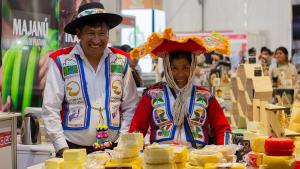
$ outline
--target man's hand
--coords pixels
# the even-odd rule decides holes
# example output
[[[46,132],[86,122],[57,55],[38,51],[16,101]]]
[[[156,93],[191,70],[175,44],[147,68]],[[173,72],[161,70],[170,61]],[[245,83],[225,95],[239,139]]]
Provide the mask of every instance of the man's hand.
[[[63,157],[63,152],[68,149],[70,148],[66,147],[61,149],[56,153],[56,157],[61,158]]]
[[[11,110],[12,105],[11,107],[12,104],[11,103],[11,98],[12,97],[8,96],[4,105],[3,105],[1,93],[0,91],[0,111],[3,112],[10,112]]]

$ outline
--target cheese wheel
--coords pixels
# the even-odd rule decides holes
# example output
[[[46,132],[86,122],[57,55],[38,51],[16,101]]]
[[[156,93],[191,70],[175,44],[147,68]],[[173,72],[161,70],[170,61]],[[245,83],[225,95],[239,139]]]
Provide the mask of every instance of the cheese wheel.
[[[293,153],[295,147],[292,139],[288,138],[269,138],[265,140],[265,145],[264,143],[265,150],[265,154],[271,156],[291,156]]]
[[[186,163],[185,165],[185,169],[203,169],[203,167],[201,166],[197,166],[193,165],[190,163]]]
[[[61,165],[64,160],[61,158],[53,158],[49,159],[44,162],[45,166],[45,169],[60,169],[61,167]]]
[[[250,140],[252,152],[253,151],[257,153],[263,153],[265,152],[264,148],[265,140],[269,137],[265,136],[260,136],[256,137]]]
[[[65,150],[63,153],[63,159],[66,161],[85,161],[87,156],[86,149],[67,149],[69,150]]]
[[[144,144],[143,135],[144,134],[138,133],[124,133],[126,134],[121,134],[118,141],[118,145],[119,147],[132,148],[137,148],[142,149]]]
[[[152,146],[147,146],[144,151],[144,160],[146,164],[162,164],[169,163],[173,162],[174,154],[173,148],[171,146],[167,145],[150,145]]]
[[[187,161],[188,157],[188,149],[185,147],[187,146],[173,145],[174,155],[174,159],[175,163],[185,163]]]
[[[294,169],[300,169],[300,161],[296,160],[294,164]]]
[[[80,161],[63,161],[61,165],[61,169],[85,169],[84,164],[84,162]]]
[[[168,163],[164,164],[145,164],[143,169],[176,169],[176,165],[172,163]]]
[[[263,164],[265,167],[265,169],[293,169],[293,164],[294,166],[293,162],[294,158],[293,156],[267,156],[267,155],[263,157]]]
[[[205,164],[205,165],[204,169],[224,169],[222,168],[231,169],[245,169],[245,166],[243,164],[239,163],[209,163]]]
[[[190,152],[189,160],[191,164],[191,165],[198,166],[203,166],[207,163],[221,163],[223,158],[223,156],[220,152],[214,151],[197,150]]]
[[[112,152],[112,157],[115,158],[133,158],[138,157],[140,152],[139,148],[132,148],[132,149],[120,147],[115,147]]]

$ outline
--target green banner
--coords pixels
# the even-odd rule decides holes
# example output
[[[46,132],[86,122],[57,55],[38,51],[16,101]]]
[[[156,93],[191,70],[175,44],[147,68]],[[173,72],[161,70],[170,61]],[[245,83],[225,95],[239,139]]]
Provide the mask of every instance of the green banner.
[[[2,107],[8,104],[7,101],[11,102],[10,106],[5,109],[18,112],[24,112],[25,107],[40,107],[42,104],[42,92],[44,88],[48,63],[47,62],[49,52],[56,50],[59,46],[58,37],[59,0],[49,0],[45,1],[37,0],[1,0],[1,16],[2,20],[1,27],[1,58],[2,62],[1,69],[1,77],[2,81],[1,85],[2,103]]]

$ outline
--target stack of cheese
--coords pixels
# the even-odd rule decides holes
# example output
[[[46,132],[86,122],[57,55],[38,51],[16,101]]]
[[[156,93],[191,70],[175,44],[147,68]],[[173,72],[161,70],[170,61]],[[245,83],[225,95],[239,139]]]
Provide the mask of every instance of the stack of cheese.
[[[206,165],[204,164],[211,163],[220,163],[224,162],[224,158],[222,154],[223,153],[221,153],[217,151],[205,150],[201,149],[203,150],[195,150],[190,153],[189,157],[189,161],[186,165],[186,169],[201,169]]]
[[[172,146],[168,145],[160,145],[156,144],[158,145],[153,145],[147,146],[144,150],[144,169],[175,169],[176,167],[175,163],[174,162],[174,149]],[[178,157],[176,158],[180,158],[182,157]],[[179,160],[180,162],[182,161],[180,160]]]
[[[263,156],[263,166],[267,169],[293,169],[294,167],[294,158],[293,154],[294,150],[295,147],[292,139],[288,138],[269,138],[265,140],[264,144],[265,156]]]
[[[61,165],[61,169],[83,169],[84,167],[85,162],[87,157],[86,149],[68,149],[70,150],[65,150],[63,153],[63,160],[64,160]]]
[[[106,163],[105,167],[130,167],[136,169],[140,169],[142,165],[142,160],[139,155],[140,155],[140,151],[143,147],[143,135],[140,133],[129,133],[125,134],[121,134],[118,142],[118,146],[114,148],[114,149],[112,153],[112,158],[110,162]]]

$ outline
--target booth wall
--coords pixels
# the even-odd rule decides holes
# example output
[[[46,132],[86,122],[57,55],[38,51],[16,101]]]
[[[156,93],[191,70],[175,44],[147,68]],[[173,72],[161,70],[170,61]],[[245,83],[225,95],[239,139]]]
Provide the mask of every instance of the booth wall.
[[[248,46],[254,46],[259,49],[263,45],[267,46],[273,50],[280,46],[284,46],[291,50],[291,43],[292,39],[291,32],[291,0],[204,0],[204,22],[202,23],[202,11],[201,0],[188,0],[190,1],[182,0],[164,0],[164,10],[166,11],[167,21],[167,26],[170,26],[174,28],[175,32],[201,32],[203,23],[204,31],[208,32],[213,31],[231,31],[248,33],[249,37]]]

